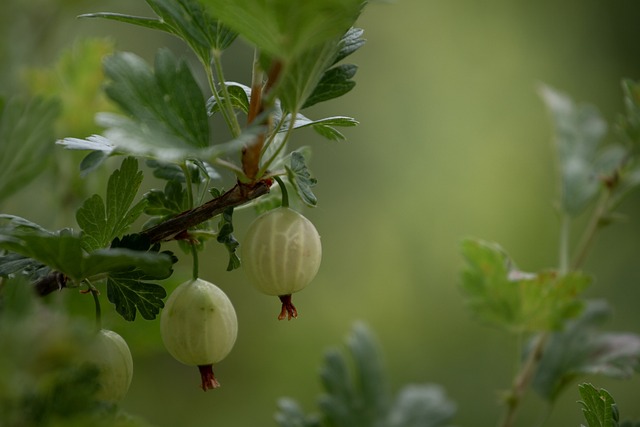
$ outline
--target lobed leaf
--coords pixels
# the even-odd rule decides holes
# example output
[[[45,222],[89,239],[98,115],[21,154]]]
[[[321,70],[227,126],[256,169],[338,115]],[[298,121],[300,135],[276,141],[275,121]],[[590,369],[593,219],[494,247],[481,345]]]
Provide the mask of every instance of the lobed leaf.
[[[224,0],[202,0],[213,16],[257,47],[261,51],[273,57],[288,61],[309,49],[341,36],[350,28],[359,15],[364,4],[363,0],[314,0],[300,1],[278,0],[237,0],[232,2]]]
[[[579,392],[582,399],[579,403],[582,407],[583,414],[588,423],[588,427],[617,427],[619,417],[617,407],[613,398],[606,390],[602,389],[598,390],[590,384],[585,383],[579,386]]]
[[[154,18],[141,17],[114,13],[97,13],[83,14],[79,18],[102,18],[162,31],[172,34],[185,41],[201,59],[204,64],[209,64],[212,58],[212,52],[226,50],[238,35],[214,19],[205,11],[201,3],[195,0],[146,0],[158,17]]]
[[[297,151],[291,153],[289,165],[285,165],[285,167],[289,180],[293,185],[299,197],[305,204],[312,207],[317,205],[317,198],[311,188],[316,185],[317,181],[316,179],[312,177],[306,165],[303,154]]]
[[[107,187],[106,206],[100,195],[94,195],[85,201],[76,214],[76,219],[83,232],[82,237],[83,249],[90,252],[100,248],[107,247],[115,237],[121,236],[128,228],[144,211],[146,202],[144,199],[133,206],[131,206],[143,179],[143,173],[138,170],[138,164],[136,159],[129,157],[123,160],[120,169],[114,171],[109,179]]]
[[[462,242],[462,252],[467,265],[462,272],[462,287],[467,296],[467,304],[475,316],[488,323],[516,333],[526,332],[549,331],[560,329],[566,321],[578,315],[583,305],[578,296],[592,282],[589,277],[578,272],[560,275],[552,271],[535,274],[518,271],[513,262],[498,245],[478,240],[468,239]]]
[[[217,239],[218,242],[224,244],[229,254],[229,261],[227,267],[227,271],[231,271],[240,267],[241,263],[240,259],[237,254],[237,250],[239,246],[239,243],[233,234],[234,229],[233,224],[233,208],[228,208],[222,213],[218,227],[219,229]]]
[[[209,130],[203,94],[185,61],[179,60],[167,49],[160,49],[156,56],[154,70],[151,70],[141,58],[131,53],[117,53],[105,59],[104,65],[106,76],[111,80],[105,88],[106,94],[140,125],[154,127],[181,145],[200,148],[209,146]]]
[[[125,320],[134,321],[138,310],[144,319],[150,320],[154,320],[164,306],[163,300],[166,296],[166,290],[160,285],[144,282],[140,280],[132,279],[125,275],[111,274],[107,280],[107,294],[109,301],[115,305],[116,310]]]
[[[342,96],[352,90],[355,86],[355,82],[352,80],[356,73],[358,66],[351,64],[344,64],[331,68],[324,72],[320,80],[304,103],[302,109],[307,108],[318,103],[326,101]]]
[[[599,112],[595,107],[588,105],[577,105],[567,96],[558,92],[547,86],[540,86],[540,94],[550,112],[554,125],[556,146],[560,171],[561,193],[561,206],[564,212],[572,216],[578,215],[593,201],[600,188],[599,177],[595,166],[600,148],[607,130],[607,125]]]
[[[578,318],[568,323],[563,331],[557,332],[551,335],[544,353],[532,382],[533,389],[547,400],[554,401],[569,383],[578,377],[589,374],[598,374],[616,378],[629,378],[640,365],[640,335],[629,333],[600,332],[600,327],[610,316],[610,310],[605,301],[591,301],[586,306],[584,313]]]
[[[0,248],[39,262],[49,267],[53,270],[60,272],[77,282],[95,275],[128,269],[134,266],[140,271],[147,275],[168,277],[171,273],[172,259],[165,254],[148,253],[123,248],[113,249],[100,249],[90,253],[83,252],[83,243],[80,237],[66,230],[54,233],[50,232],[36,231],[26,232],[22,230],[1,230],[0,235]]]

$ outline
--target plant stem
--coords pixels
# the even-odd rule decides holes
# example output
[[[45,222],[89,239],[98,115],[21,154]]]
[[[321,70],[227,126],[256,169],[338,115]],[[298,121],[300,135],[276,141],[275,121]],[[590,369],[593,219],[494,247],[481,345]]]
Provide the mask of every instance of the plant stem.
[[[264,162],[259,171],[257,176],[262,176],[267,171],[269,167],[275,160],[286,145],[289,138],[294,128],[295,116],[297,114],[291,114],[290,122],[284,137],[280,144],[268,160]],[[284,121],[284,117],[280,120]]]
[[[96,328],[99,332],[102,328],[101,313],[101,307],[99,299],[99,292],[95,286],[88,280],[84,280],[87,283],[89,292],[91,293],[94,301],[95,306],[96,320]]]
[[[198,279],[199,275],[199,261],[197,245],[195,242],[191,242],[191,246],[193,262],[192,278],[194,280]]]
[[[251,124],[264,109],[262,97],[263,83],[264,75],[259,65],[259,53],[257,49],[254,52],[254,57],[252,75],[251,92],[249,108],[247,116],[247,123]],[[252,180],[260,177],[258,173],[262,147],[266,138],[266,134],[264,132],[257,136],[255,141],[249,146],[245,147],[242,151],[242,168],[245,174]]]
[[[235,114],[224,76],[220,52],[214,52],[213,57],[213,62],[216,74],[217,74],[220,87],[224,98],[223,103],[221,103],[221,110],[225,110],[226,114],[224,115],[232,135],[235,138],[239,136],[241,132],[241,128]],[[216,100],[220,102],[218,97]],[[214,93],[216,92],[214,86]]]
[[[289,203],[288,192],[284,183],[282,179],[278,176],[274,176],[274,178],[277,182],[281,190],[282,197],[281,206],[284,207],[289,207]]]
[[[545,332],[538,336],[534,345],[521,369],[515,378],[511,389],[506,400],[507,407],[506,412],[500,427],[513,427],[518,409],[534,375],[538,363],[542,356],[549,334]]]
[[[194,207],[194,202],[193,191],[190,172],[186,162],[181,164],[181,168],[185,176],[185,185],[187,194],[187,198],[188,206],[190,209]]]
[[[603,219],[607,213],[611,194],[611,190],[607,187],[599,199],[582,236],[575,256],[571,264],[572,269],[578,269],[585,260],[589,250],[600,227]]]

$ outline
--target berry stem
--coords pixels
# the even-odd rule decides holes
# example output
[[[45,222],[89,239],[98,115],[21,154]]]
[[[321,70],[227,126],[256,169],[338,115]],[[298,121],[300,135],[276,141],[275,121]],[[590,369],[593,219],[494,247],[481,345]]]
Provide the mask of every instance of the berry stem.
[[[288,295],[283,295],[279,296],[282,303],[281,311],[278,317],[278,320],[282,320],[286,317],[289,321],[293,318],[297,318],[298,315],[296,307],[292,304],[292,298],[291,294],[286,294]]]
[[[200,372],[202,381],[201,386],[204,392],[210,389],[214,389],[220,387],[220,384],[215,377],[213,370],[213,365],[199,365],[198,367]]]
[[[281,190],[282,197],[281,204],[282,207],[289,207],[289,201],[288,192],[284,183],[282,179],[278,176],[274,176],[274,178],[277,182]]]

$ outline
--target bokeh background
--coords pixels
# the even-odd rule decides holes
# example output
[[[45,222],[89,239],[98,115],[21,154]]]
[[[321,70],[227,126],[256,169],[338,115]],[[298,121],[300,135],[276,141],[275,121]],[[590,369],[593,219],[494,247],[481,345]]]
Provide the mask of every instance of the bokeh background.
[[[222,287],[236,304],[241,332],[232,354],[215,367],[223,388],[205,394],[199,389],[196,369],[180,365],[162,350],[157,321],[123,322],[106,306],[107,325],[127,338],[134,355],[135,377],[122,407],[158,426],[274,426],[273,415],[278,397],[295,396],[307,411],[314,412],[320,387],[317,372],[327,347],[343,348],[343,340],[356,320],[366,321],[379,339],[394,390],[407,383],[440,383],[459,407],[456,425],[477,426],[495,425],[500,416],[499,391],[508,387],[517,366],[517,343],[509,335],[474,322],[466,310],[458,282],[461,238],[473,236],[501,243],[522,269],[532,271],[557,265],[558,221],[554,210],[555,174],[550,122],[536,89],[541,82],[563,91],[578,101],[596,104],[610,123],[622,109],[620,79],[640,77],[640,4],[631,0],[452,1],[402,0],[369,4],[358,24],[365,29],[367,44],[350,59],[359,65],[356,88],[348,96],[309,111],[308,116],[349,115],[362,122],[359,127],[346,130],[349,142],[330,143],[311,133],[299,133],[296,144],[313,146],[312,170],[317,178],[318,207],[304,212],[316,225],[323,238],[323,265],[315,281],[294,299],[301,315],[295,322],[277,322],[278,301],[254,292],[240,271],[226,273],[226,251],[212,244],[201,258],[202,276]],[[144,1],[4,0],[0,12],[0,92],[8,94],[25,91],[25,67],[51,67],[63,50],[82,37],[111,37],[117,49],[132,51],[151,61],[157,48],[168,45],[176,54],[189,55],[185,46],[168,35],[113,22],[75,19],[78,13],[112,11],[152,16]],[[639,293],[640,277],[640,198],[637,193],[620,208],[628,219],[603,231],[585,266],[597,279],[588,296],[608,298],[615,312],[608,328],[640,333]],[[8,200],[2,211],[26,217],[49,227],[76,226],[72,212],[87,194],[77,188],[61,201],[59,185],[78,185],[74,178],[52,182],[46,173],[24,193]],[[595,377],[586,379],[608,389],[617,400],[623,417],[640,417],[637,401],[639,380],[615,381]],[[239,40],[224,57],[228,79],[249,83],[250,50]],[[577,388],[571,387],[556,406],[546,426],[580,425]],[[92,316],[92,301],[70,292],[60,297],[80,315]],[[75,177],[78,158],[58,150],[53,168]],[[532,393],[522,411],[522,420],[538,420],[545,405]],[[99,191],[114,162],[87,180],[87,192]],[[241,240],[253,213],[247,210],[236,214],[236,236]],[[189,277],[189,264],[185,258],[168,288]]]

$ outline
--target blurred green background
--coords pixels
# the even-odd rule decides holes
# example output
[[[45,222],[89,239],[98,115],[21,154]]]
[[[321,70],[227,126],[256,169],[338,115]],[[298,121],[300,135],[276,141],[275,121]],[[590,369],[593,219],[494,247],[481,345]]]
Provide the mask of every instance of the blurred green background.
[[[465,310],[458,284],[459,242],[463,237],[474,236],[499,242],[524,270],[532,271],[556,265],[558,222],[554,212],[555,174],[551,142],[551,125],[536,89],[541,81],[565,92],[578,101],[596,104],[610,123],[622,109],[620,78],[640,79],[640,4],[630,0],[455,1],[401,0],[395,2],[370,4],[359,21],[369,42],[350,59],[360,66],[355,90],[345,97],[309,111],[308,116],[350,115],[362,124],[346,131],[349,142],[332,144],[311,133],[299,133],[297,144],[314,146],[312,169],[318,180],[319,207],[305,212],[323,236],[323,265],[315,281],[294,299],[301,315],[296,321],[278,322],[279,303],[252,290],[241,271],[226,273],[226,249],[212,244],[201,258],[202,276],[222,287],[236,304],[240,331],[235,349],[215,370],[223,387],[207,394],[199,390],[197,369],[180,365],[162,350],[157,321],[123,322],[106,306],[107,325],[127,338],[134,355],[135,377],[122,407],[158,426],[270,426],[278,397],[295,396],[308,411],[316,411],[315,399],[320,390],[317,373],[325,348],[341,344],[356,319],[369,323],[381,342],[394,390],[406,383],[440,382],[459,407],[456,425],[493,426],[500,416],[499,391],[508,387],[517,365],[517,346],[511,336],[476,323]],[[168,46],[178,54],[189,55],[185,45],[167,35],[112,22],[74,19],[81,12],[114,11],[152,16],[144,1],[4,0],[0,20],[0,91],[7,94],[23,91],[24,67],[50,67],[64,50],[80,38],[110,36],[119,50],[130,50],[151,61],[158,47]],[[640,275],[640,197],[636,194],[621,207],[629,219],[602,232],[585,268],[598,278],[588,296],[608,298],[615,311],[610,328],[640,333],[638,306]],[[60,188],[45,176],[5,203],[3,212],[24,216],[49,227],[76,226],[72,211],[87,193],[59,200]],[[609,390],[617,400],[623,417],[640,417],[637,401],[639,379],[620,382],[595,377],[587,379]],[[248,83],[251,53],[240,40],[224,58],[228,79]],[[547,426],[580,425],[577,388],[571,387],[558,403]],[[71,291],[51,298],[65,298],[81,315],[92,316],[92,301]],[[78,158],[57,150],[57,169],[75,177]],[[538,419],[544,406],[533,394],[521,414],[523,419]],[[245,210],[236,215],[237,237],[241,240],[253,213]],[[189,264],[185,257],[168,288],[189,277]],[[102,191],[103,175],[88,177],[88,192]],[[102,171],[105,176],[117,161]]]

